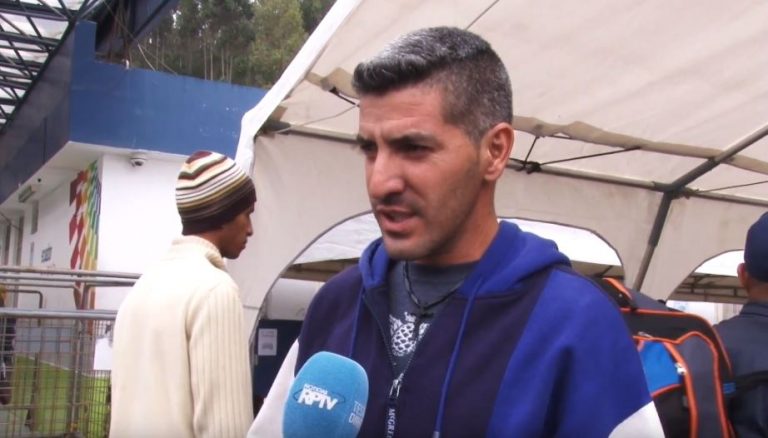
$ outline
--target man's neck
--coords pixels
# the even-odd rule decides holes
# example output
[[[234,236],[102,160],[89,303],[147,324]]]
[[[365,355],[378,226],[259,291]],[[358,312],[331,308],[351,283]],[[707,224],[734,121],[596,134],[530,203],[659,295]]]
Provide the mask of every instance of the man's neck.
[[[764,284],[761,284],[760,287],[752,287],[747,289],[747,295],[750,302],[768,303],[768,287],[765,287]]]
[[[465,230],[461,239],[454,242],[452,246],[444,251],[432,256],[413,261],[419,264],[439,267],[444,266],[457,265],[476,262],[483,256],[493,241],[498,231],[499,224],[495,217],[490,221],[484,221],[479,225],[473,225]]]
[[[759,303],[768,304],[768,295],[767,295],[748,294],[748,301],[750,302],[754,302]]]

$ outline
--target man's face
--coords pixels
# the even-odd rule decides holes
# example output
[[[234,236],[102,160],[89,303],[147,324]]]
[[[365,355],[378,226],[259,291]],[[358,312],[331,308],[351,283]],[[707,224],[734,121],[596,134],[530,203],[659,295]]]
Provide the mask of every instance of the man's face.
[[[219,250],[224,258],[232,259],[236,259],[245,248],[248,239],[253,233],[250,217],[254,210],[253,206],[238,215],[232,220],[224,225],[218,230],[219,234]]]
[[[367,190],[374,214],[380,227],[387,250],[393,258],[435,264],[448,264],[463,260],[475,226],[478,196],[484,184],[479,150],[459,127],[446,123],[442,115],[442,90],[437,87],[418,85],[380,95],[363,96],[360,103],[359,141],[365,160]]]

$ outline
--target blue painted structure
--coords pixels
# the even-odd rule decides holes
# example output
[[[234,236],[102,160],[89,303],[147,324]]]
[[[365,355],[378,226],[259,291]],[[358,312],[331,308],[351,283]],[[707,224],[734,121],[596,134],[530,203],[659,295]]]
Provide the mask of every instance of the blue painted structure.
[[[69,141],[133,149],[142,149],[186,155],[198,149],[211,149],[234,157],[239,135],[241,117],[263,97],[265,90],[139,69],[132,69],[119,65],[106,63],[95,59],[96,23],[80,21],[62,43],[44,71],[0,139],[0,203],[4,202],[19,186],[23,184]]]

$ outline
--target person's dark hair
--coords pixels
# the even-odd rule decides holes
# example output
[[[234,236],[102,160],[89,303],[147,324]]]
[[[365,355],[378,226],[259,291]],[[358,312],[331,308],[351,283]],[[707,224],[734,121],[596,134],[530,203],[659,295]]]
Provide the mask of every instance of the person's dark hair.
[[[418,84],[436,85],[442,88],[444,99],[443,116],[448,123],[461,127],[473,142],[477,143],[490,128],[501,122],[512,123],[512,93],[508,73],[501,60],[489,43],[474,33],[453,27],[435,27],[418,30],[402,36],[373,58],[358,64],[354,71],[353,86],[358,95],[380,95],[405,87]]]
[[[745,267],[750,276],[763,283],[768,283],[768,213],[764,213],[748,230],[745,245],[744,255]]]

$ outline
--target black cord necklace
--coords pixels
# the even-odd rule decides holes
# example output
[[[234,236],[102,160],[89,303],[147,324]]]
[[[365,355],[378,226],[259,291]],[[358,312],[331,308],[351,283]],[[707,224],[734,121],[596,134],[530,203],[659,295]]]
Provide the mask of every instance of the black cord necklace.
[[[419,338],[420,329],[423,319],[432,317],[434,314],[431,310],[445,301],[456,292],[463,282],[463,279],[445,294],[436,300],[430,303],[425,303],[420,300],[413,291],[410,275],[409,262],[404,262],[403,275],[406,292],[413,303],[418,309],[418,313],[411,313],[415,317],[413,334],[414,338],[414,342],[418,342]]]

